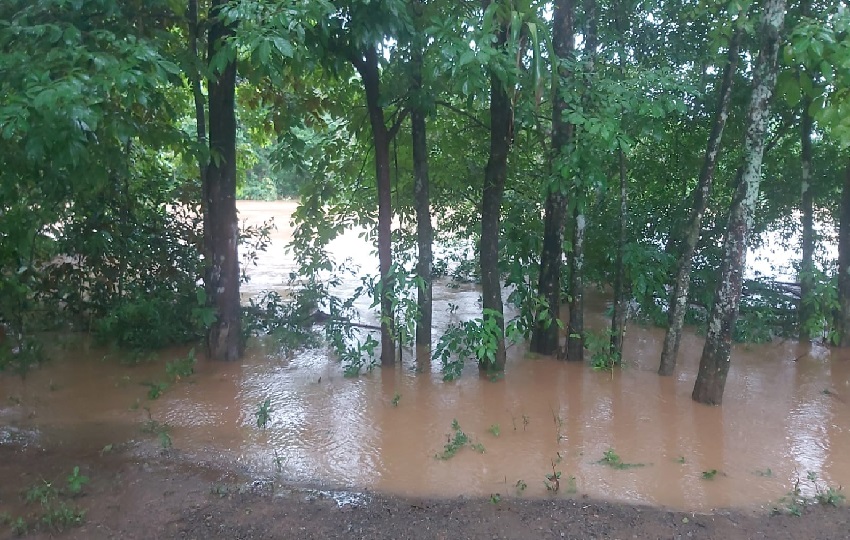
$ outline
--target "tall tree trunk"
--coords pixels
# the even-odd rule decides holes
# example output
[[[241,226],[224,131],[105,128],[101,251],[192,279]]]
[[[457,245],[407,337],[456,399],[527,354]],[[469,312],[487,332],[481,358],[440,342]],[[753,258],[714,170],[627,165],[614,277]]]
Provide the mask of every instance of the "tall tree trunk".
[[[694,201],[692,210],[683,236],[676,278],[670,298],[670,303],[668,316],[669,324],[665,337],[658,374],[665,376],[671,375],[675,370],[685,315],[687,311],[691,269],[695,248],[699,238],[702,218],[708,203],[721,144],[723,132],[728,118],[733,83],[738,61],[740,44],[744,31],[738,28],[730,39],[726,65],[722,78],[715,115],[698,182],[693,197]]]
[[[199,25],[198,0],[188,0],[188,24],[190,53],[193,62],[193,66],[189,75],[193,94],[196,124],[196,136],[199,144],[203,146],[207,144],[206,107],[201,85],[201,75],[197,66],[201,64],[201,59],[199,55],[198,42],[200,29]],[[203,222],[203,255],[205,261],[212,261],[211,247],[212,243],[210,235],[211,231],[208,202],[209,198],[206,176],[207,161],[199,157],[199,177],[201,184],[201,206]],[[208,262],[205,266],[204,282],[207,298],[212,298],[212,293],[210,289],[211,281],[207,272],[210,268]]]
[[[837,334],[836,344],[842,347],[850,347],[850,163],[848,163],[845,175],[845,180],[842,193],[840,212],[838,256],[838,307],[835,319],[835,325]]]
[[[513,119],[512,104],[503,82],[491,69],[490,76],[491,89],[490,110],[490,145],[489,156],[485,171],[481,208],[481,234],[479,254],[482,292],[483,318],[485,325],[494,325],[499,333],[497,340],[497,348],[493,361],[482,361],[479,366],[484,371],[500,371],[505,369],[506,357],[504,334],[504,316],[499,265],[499,247],[501,203],[507,177],[507,161],[512,137]],[[503,27],[498,30],[496,46],[500,48],[507,40],[507,29]]]
[[[764,5],[760,34],[762,42],[754,71],[753,89],[749,107],[745,143],[745,161],[742,175],[731,206],[720,277],[708,323],[708,330],[692,397],[697,402],[715,405],[721,404],[730,364],[732,334],[738,313],[746,262],[747,240],[752,224],[753,214],[761,179],[761,168],[765,144],[765,135],[770,112],[770,102],[775,87],[777,71],[777,57],[785,9],[785,0],[767,0]]]
[[[814,240],[813,217],[813,196],[811,188],[812,172],[812,143],[811,139],[812,125],[812,118],[808,110],[811,103],[811,99],[805,98],[802,102],[801,131],[801,199],[802,229],[801,250],[802,254],[800,275],[801,293],[799,315],[799,338],[800,342],[808,342],[811,337],[808,328],[809,321],[812,315],[812,306],[811,299],[814,277]]]
[[[236,62],[232,60],[227,63],[222,71],[212,75],[208,83],[209,93],[209,139],[211,159],[206,171],[206,189],[208,212],[209,244],[208,248],[211,258],[207,261],[209,282],[207,289],[212,292],[211,302],[216,310],[217,319],[208,332],[208,345],[211,358],[230,361],[240,358],[242,351],[239,260],[237,247],[239,234],[236,204],[236,135],[235,100]],[[210,9],[209,50],[208,57],[210,61],[228,45],[224,42],[234,36],[234,28],[220,20],[219,13],[226,0],[213,0]]]
[[[366,48],[363,57],[353,57],[352,62],[357,69],[363,81],[375,152],[375,161],[378,202],[378,242],[379,268],[382,286],[380,303],[381,307],[381,365],[386,366],[395,364],[394,319],[391,294],[394,287],[394,281],[390,273],[392,261],[391,244],[391,221],[392,217],[390,167],[390,136],[385,123],[384,111],[380,101],[380,74],[376,47],[372,45]]]
[[[625,248],[628,240],[628,183],[626,159],[621,148],[618,153],[619,165],[619,176],[620,192],[619,197],[620,209],[619,233],[614,286],[614,302],[611,326],[611,354],[618,358],[622,359],[623,347],[628,311],[630,292],[630,287],[627,281],[624,263]]]
[[[567,343],[567,359],[571,361],[584,361],[584,351],[583,299],[584,291],[583,269],[584,263],[584,241],[586,230],[586,218],[585,209],[586,189],[578,181],[574,191],[574,205],[573,220],[571,228],[572,234],[572,248],[568,254],[568,261],[570,272],[570,287],[569,320]],[[588,75],[593,73],[598,42],[597,5],[596,0],[583,0],[583,6],[586,23],[584,34],[585,69]]]
[[[420,317],[416,327],[417,361],[420,363],[429,361],[432,333],[432,255],[433,232],[430,211],[430,186],[428,168],[428,153],[426,131],[426,108],[424,104],[425,97],[422,86],[422,73],[423,53],[420,40],[413,44],[411,59],[413,104],[411,111],[411,122],[414,177],[414,194],[417,228],[418,261],[416,269],[417,275],[422,282],[418,292],[418,305]]]
[[[564,228],[568,202],[567,198],[569,173],[564,174],[562,164],[566,161],[573,135],[573,126],[563,118],[567,108],[565,97],[561,92],[561,80],[570,77],[570,72],[563,61],[572,60],[574,49],[574,0],[555,0],[553,16],[553,45],[557,74],[553,83],[553,102],[551,166],[552,181],[548,187],[545,205],[544,230],[540,272],[538,284],[538,295],[546,301],[548,306],[548,318],[539,317],[534,328],[530,349],[536,353],[551,355],[558,351],[560,326],[556,323],[560,318],[561,282]]]

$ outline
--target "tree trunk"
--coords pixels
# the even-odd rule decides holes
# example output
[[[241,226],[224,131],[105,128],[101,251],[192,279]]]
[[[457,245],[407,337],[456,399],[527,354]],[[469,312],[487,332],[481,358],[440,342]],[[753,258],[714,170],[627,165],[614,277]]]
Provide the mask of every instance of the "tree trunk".
[[[624,262],[624,253],[628,238],[628,184],[626,160],[621,148],[618,153],[619,163],[620,197],[620,211],[619,234],[614,285],[614,306],[611,327],[611,345],[610,350],[612,355],[617,358],[622,359],[623,347],[628,311],[630,288],[626,278]]]
[[[761,168],[765,144],[765,135],[770,112],[770,102],[776,82],[779,39],[785,11],[785,0],[766,0],[760,33],[762,43],[754,71],[753,89],[747,117],[743,173],[731,206],[720,277],[708,323],[706,340],[692,397],[697,402],[715,405],[721,404],[730,364],[732,332],[737,318],[746,263],[747,239],[752,226],[753,212],[757,198],[761,179]]]
[[[491,90],[490,111],[490,150],[485,172],[481,209],[480,263],[483,311],[483,319],[488,326],[491,321],[499,332],[495,357],[491,362],[485,361],[480,362],[480,369],[488,371],[499,371],[504,370],[506,359],[504,335],[504,317],[499,264],[500,211],[507,175],[507,161],[511,142],[513,122],[512,104],[504,85],[496,73],[490,71]],[[498,32],[496,47],[500,46],[506,42],[506,30],[503,26]]]
[[[697,186],[695,190],[693,207],[683,235],[677,274],[670,299],[668,318],[670,323],[665,336],[658,374],[665,376],[672,375],[675,370],[683,325],[688,306],[687,302],[694,251],[700,235],[702,217],[707,206],[720,149],[723,133],[728,116],[734,77],[739,56],[739,49],[743,31],[738,28],[730,40],[726,65],[722,78],[714,120]]]
[[[197,0],[189,0],[188,7],[188,20],[189,42],[190,51],[193,62],[198,62],[193,66],[189,75],[193,94],[196,124],[196,135],[199,145],[207,145],[206,108],[201,85],[201,75],[196,66],[200,64],[198,45],[199,31],[198,6]],[[212,293],[210,287],[211,281],[207,271],[211,268],[207,261],[212,261],[212,254],[210,249],[212,244],[208,202],[209,198],[206,176],[207,162],[199,157],[199,177],[201,184],[201,207],[203,222],[203,253],[205,264],[205,270],[204,281],[207,298],[212,298]]]
[[[420,316],[416,328],[417,362],[429,361],[432,333],[432,255],[433,232],[430,211],[430,188],[428,168],[428,155],[426,131],[426,109],[423,102],[425,98],[422,87],[422,50],[419,43],[413,45],[411,58],[412,80],[412,91],[415,102],[411,109],[411,122],[414,177],[414,193],[417,228],[418,262],[416,268],[417,275],[422,282],[418,291],[418,307]]]
[[[808,326],[812,313],[812,306],[811,299],[814,277],[814,241],[813,218],[813,197],[811,189],[812,171],[812,143],[811,139],[812,125],[812,118],[808,110],[811,103],[810,99],[803,99],[802,104],[801,127],[801,197],[802,231],[801,249],[802,255],[800,276],[801,290],[799,317],[799,342],[808,342],[811,337]]]
[[[209,330],[207,341],[211,358],[231,361],[240,358],[242,351],[239,260],[237,247],[239,234],[236,204],[236,139],[235,96],[236,64],[234,60],[227,63],[220,73],[212,74],[208,83],[209,91],[209,139],[211,159],[206,171],[206,190],[208,213],[209,245],[207,249],[212,257],[207,261],[209,282],[207,289],[213,294],[209,300],[216,310],[217,318]],[[210,61],[226,46],[225,41],[234,35],[234,29],[220,20],[218,16],[225,0],[213,0],[210,8],[209,57]]]
[[[584,255],[584,240],[586,229],[586,217],[584,208],[585,200],[585,188],[580,182],[576,182],[574,189],[574,207],[572,229],[572,248],[568,255],[568,261],[570,272],[570,287],[569,320],[567,343],[567,359],[571,361],[583,361],[584,357],[583,299],[584,289],[583,275]],[[598,44],[597,4],[596,0],[583,0],[583,6],[586,24],[584,34],[585,69],[589,75],[595,68],[596,51]]]
[[[845,175],[845,180],[842,194],[840,212],[838,256],[838,302],[839,306],[836,313],[835,324],[837,334],[835,343],[841,347],[850,347],[850,163],[848,163]]]
[[[391,244],[391,221],[392,217],[391,196],[389,135],[385,122],[384,111],[380,101],[380,74],[376,47],[373,45],[367,47],[363,56],[353,58],[353,63],[362,77],[366,96],[367,108],[373,135],[378,203],[378,242],[379,268],[381,280],[381,364],[385,366],[394,365],[395,361],[394,326],[394,318],[391,295],[394,287],[394,281],[390,273],[392,261]]]
[[[569,254],[570,286],[569,319],[567,343],[567,360],[579,362],[584,360],[583,295],[584,290],[583,283],[583,270],[584,254],[583,245],[586,227],[584,211],[577,203],[573,216],[574,222],[572,229],[572,249]]]
[[[559,327],[560,311],[564,224],[566,218],[569,172],[562,173],[573,135],[573,125],[563,119],[568,104],[560,91],[561,79],[569,77],[570,73],[562,61],[571,60],[574,52],[574,0],[555,0],[553,16],[553,45],[557,74],[553,83],[553,114],[551,170],[553,180],[548,187],[545,205],[544,230],[540,272],[538,284],[538,295],[547,302],[548,318],[538,317],[533,333],[530,347],[533,352],[549,355],[556,353],[559,345]]]

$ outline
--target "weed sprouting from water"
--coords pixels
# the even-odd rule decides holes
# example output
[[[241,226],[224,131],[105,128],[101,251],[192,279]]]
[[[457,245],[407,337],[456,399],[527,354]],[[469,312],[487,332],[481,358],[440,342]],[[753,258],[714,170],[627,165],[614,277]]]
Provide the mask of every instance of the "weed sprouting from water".
[[[453,434],[447,436],[447,442],[444,446],[444,451],[434,456],[441,460],[447,460],[454,456],[461,449],[465,446],[469,446],[480,453],[484,453],[485,449],[482,444],[474,442],[461,428],[457,420],[455,418],[452,423]]]
[[[498,437],[501,433],[499,424],[493,424],[488,428],[488,432],[490,432],[493,436]]]
[[[14,519],[8,514],[3,515],[2,522],[11,524],[12,533],[17,536],[27,534],[31,531],[38,530],[49,532],[60,532],[82,524],[85,516],[85,511],[78,508],[69,506],[62,498],[63,496],[74,497],[80,494],[83,487],[90,479],[80,474],[78,465],[67,478],[67,489],[59,490],[50,482],[43,480],[27,489],[24,494],[24,500],[26,504],[38,503],[41,508],[41,513],[30,513],[26,516],[19,516]]]
[[[685,464],[686,462],[686,458],[683,456],[679,456],[675,461],[680,464]]]
[[[501,502],[501,494],[497,493],[496,493],[490,495],[490,502],[493,504],[497,504]]]
[[[264,429],[266,428],[271,419],[271,413],[274,411],[271,407],[271,402],[269,397],[259,405],[257,410],[255,413],[257,427]]]
[[[527,484],[521,479],[516,482],[515,486],[517,493],[518,494],[522,494],[527,488]]]
[[[613,448],[610,448],[602,454],[603,456],[597,463],[605,465],[618,470],[622,470],[626,469],[643,467],[646,465],[642,463],[627,463],[623,462],[620,456],[615,452]]]
[[[79,466],[75,466],[71,474],[66,479],[68,493],[75,496],[81,493],[83,486],[89,482],[89,478],[87,476],[81,475]]]
[[[716,469],[710,469],[712,470],[704,471],[702,472],[701,477],[704,480],[712,480],[715,478],[719,471]]]
[[[757,476],[764,477],[768,477],[768,478],[773,476],[772,470],[769,468],[767,468],[763,470],[757,470],[753,473]]]
[[[395,407],[397,407],[399,403],[402,396],[397,392],[396,392],[393,397],[391,401],[392,405]]]
[[[779,514],[784,513],[795,516],[800,516],[805,506],[814,504],[827,505],[836,507],[842,505],[846,499],[841,486],[836,487],[822,484],[819,480],[815,472],[809,471],[806,476],[806,480],[814,491],[814,496],[808,496],[803,494],[803,481],[798,474],[792,490],[784,497],[780,500],[778,505],[773,507],[773,514]]]
[[[177,382],[182,378],[186,378],[194,374],[194,370],[196,362],[195,350],[193,347],[189,352],[186,357],[182,358],[166,363],[166,373],[169,379],[173,382]]]
[[[143,425],[141,430],[145,433],[154,434],[159,438],[160,444],[163,449],[167,449],[173,446],[170,434],[171,426],[166,423],[161,423],[153,419],[149,407],[144,407],[148,415],[148,420]]]
[[[168,389],[169,385],[167,382],[157,381],[147,382],[141,384],[148,387],[148,391],[147,395],[149,400],[156,400]]]

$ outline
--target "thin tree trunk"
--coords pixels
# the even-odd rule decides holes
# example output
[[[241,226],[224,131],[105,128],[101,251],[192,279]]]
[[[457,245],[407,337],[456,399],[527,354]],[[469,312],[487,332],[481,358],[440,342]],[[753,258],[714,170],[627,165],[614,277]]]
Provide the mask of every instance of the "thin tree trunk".
[[[421,364],[429,361],[432,333],[432,255],[433,232],[430,211],[430,186],[428,168],[428,153],[426,131],[426,110],[423,103],[424,98],[422,86],[422,54],[421,43],[414,43],[411,58],[412,80],[412,91],[415,101],[411,111],[411,123],[414,178],[414,194],[417,228],[418,261],[416,269],[417,275],[422,281],[418,291],[419,318],[416,329],[417,361]]]
[[[375,161],[378,202],[378,242],[379,268],[382,286],[380,303],[381,307],[381,365],[386,366],[395,365],[394,318],[391,293],[394,287],[394,281],[390,273],[392,261],[391,244],[391,224],[392,214],[391,203],[390,152],[389,148],[390,138],[385,122],[384,111],[380,101],[380,74],[376,47],[373,45],[366,48],[363,57],[354,57],[352,61],[362,78],[366,95],[367,107],[372,131],[375,150]]]
[[[201,76],[197,67],[193,66],[189,75],[191,82],[195,110],[196,128],[196,136],[200,145],[205,146],[207,142],[206,107],[201,85]],[[206,179],[207,162],[199,157],[199,177],[201,184],[201,206],[203,222],[203,252],[204,260],[208,262],[212,260],[211,247],[211,230],[209,217],[208,186]],[[198,48],[199,31],[198,0],[188,0],[188,23],[190,52],[193,61],[200,65],[201,61]],[[204,280],[207,298],[211,298],[212,293],[209,288],[211,284],[207,271],[211,266],[206,262]]]
[[[675,369],[687,305],[693,257],[700,233],[702,218],[708,203],[722,140],[723,133],[728,117],[733,83],[739,56],[739,49],[743,31],[739,28],[730,39],[726,65],[722,78],[714,120],[696,190],[695,189],[693,207],[683,235],[677,273],[671,296],[668,316],[669,324],[665,337],[658,374],[665,376],[672,375]]]
[[[812,143],[811,139],[812,125],[812,118],[809,113],[810,99],[804,99],[802,103],[801,130],[801,197],[802,231],[801,250],[802,254],[800,275],[801,291],[799,315],[799,338],[800,342],[808,342],[811,337],[808,326],[812,313],[812,306],[811,299],[814,277],[814,240],[813,217],[813,196],[811,188],[812,172]]]
[[[500,211],[507,175],[507,161],[511,142],[513,122],[512,104],[504,85],[495,72],[490,71],[491,90],[490,109],[490,150],[485,172],[481,209],[481,233],[479,258],[481,274],[483,317],[485,325],[494,325],[499,333],[494,359],[490,361],[482,361],[479,366],[484,371],[500,371],[505,369],[506,357],[504,334],[504,316],[499,265]],[[496,46],[500,48],[507,40],[507,30],[503,27],[498,30]]]
[[[738,313],[746,264],[747,240],[752,225],[753,213],[758,194],[761,178],[761,168],[765,144],[765,135],[770,112],[770,102],[775,87],[777,72],[777,59],[780,37],[785,11],[785,0],[766,0],[760,33],[762,43],[754,72],[753,89],[749,108],[745,141],[745,161],[742,175],[731,207],[720,277],[708,323],[708,330],[692,398],[699,403],[720,405],[730,365],[732,334]]]
[[[611,354],[618,358],[622,359],[624,337],[627,320],[630,291],[629,283],[627,282],[624,261],[625,248],[628,240],[628,182],[626,160],[621,148],[618,153],[619,162],[620,204],[620,212],[619,233],[614,286],[614,306],[611,327]]]
[[[209,226],[210,254],[207,289],[212,292],[211,303],[215,308],[217,319],[208,332],[208,345],[211,358],[230,361],[238,359],[242,352],[239,260],[237,247],[239,234],[236,204],[236,135],[235,98],[236,64],[234,60],[227,63],[220,73],[212,74],[209,83],[209,139],[211,159],[206,172],[206,186]],[[220,20],[219,13],[226,0],[213,0],[210,10],[209,55],[210,61],[226,46],[225,41],[234,35],[234,28]]]
[[[850,163],[848,163],[845,175],[845,180],[842,194],[840,212],[838,256],[838,307],[835,319],[836,335],[836,344],[842,347],[850,347]]]
[[[553,114],[551,170],[553,181],[548,187],[545,205],[544,230],[540,272],[538,284],[538,295],[547,302],[548,318],[539,317],[534,328],[530,348],[536,353],[551,355],[558,351],[560,326],[556,323],[560,318],[561,282],[564,228],[568,202],[567,198],[569,173],[562,173],[563,163],[567,157],[573,134],[573,126],[563,118],[567,108],[565,97],[560,91],[561,80],[569,77],[570,73],[563,61],[572,59],[574,51],[574,0],[555,0],[553,16],[553,45],[557,74],[553,83]]]

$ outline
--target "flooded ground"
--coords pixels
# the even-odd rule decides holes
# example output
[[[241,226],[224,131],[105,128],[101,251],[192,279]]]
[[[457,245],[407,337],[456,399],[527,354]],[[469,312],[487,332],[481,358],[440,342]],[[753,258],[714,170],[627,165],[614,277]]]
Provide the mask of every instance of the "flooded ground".
[[[845,352],[787,342],[735,348],[723,408],[700,406],[690,399],[703,338],[689,333],[683,338],[680,369],[673,379],[656,376],[663,331],[632,325],[626,337],[625,369],[598,373],[585,366],[527,355],[523,346],[510,347],[506,376],[497,382],[480,378],[472,365],[457,382],[443,382],[438,372],[416,374],[408,361],[395,369],[377,370],[349,380],[323,350],[308,351],[289,358],[279,355],[271,343],[255,343],[241,364],[198,362],[197,373],[171,387],[158,399],[148,400],[149,383],[165,379],[164,361],[187,354],[186,350],[169,351],[157,362],[133,366],[122,365],[116,355],[78,343],[54,344],[57,361],[23,380],[7,375],[0,376],[0,444],[11,441],[35,447],[90,450],[137,440],[136,452],[154,452],[160,441],[140,427],[167,424],[172,444],[193,462],[211,462],[265,478],[276,477],[304,483],[418,496],[494,495],[545,496],[547,474],[560,473],[560,497],[572,490],[592,497],[698,511],[724,507],[755,507],[776,502],[800,481],[803,489],[814,490],[807,474],[814,473],[823,487],[850,484],[850,462],[844,455],[850,443],[850,356]],[[291,204],[242,204],[242,216],[251,219],[276,213],[278,228],[270,254],[262,255],[246,294],[284,286],[292,266],[282,254]],[[435,290],[435,314],[438,330],[450,322],[478,313],[477,290],[467,286]],[[436,459],[453,433],[453,420],[484,452],[466,446],[450,459]],[[605,297],[590,298],[589,326],[602,329]],[[348,238],[341,252],[368,259],[369,247]],[[255,412],[269,398],[272,417],[266,429],[257,428]],[[634,467],[614,468],[600,462],[607,451]]]

